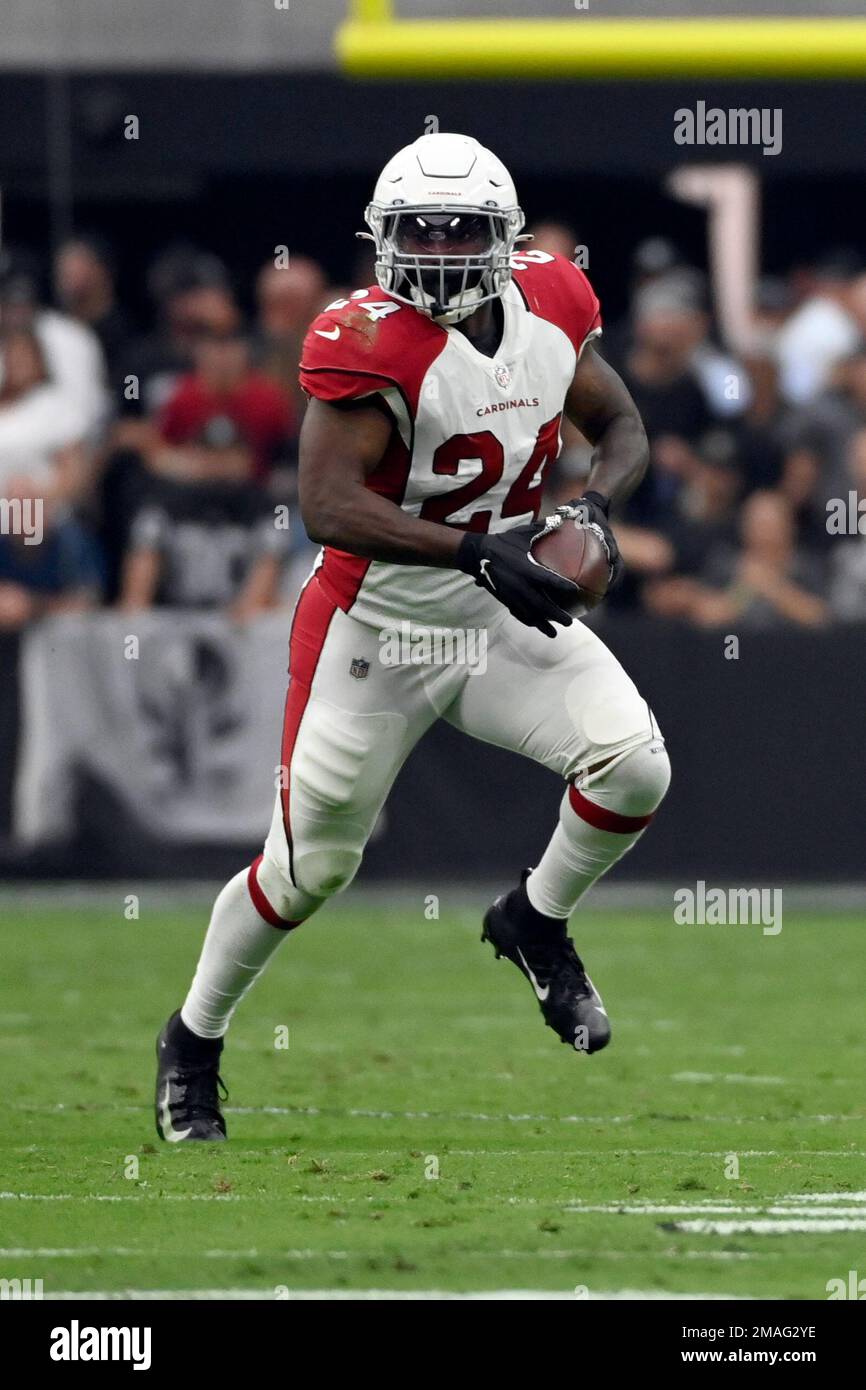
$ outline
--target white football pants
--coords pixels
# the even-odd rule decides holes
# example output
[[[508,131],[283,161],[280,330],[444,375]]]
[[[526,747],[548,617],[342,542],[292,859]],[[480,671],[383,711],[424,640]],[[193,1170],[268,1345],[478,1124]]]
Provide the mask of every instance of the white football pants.
[[[296,609],[290,643],[290,678],[282,751],[281,784],[263,854],[250,871],[249,890],[260,913],[276,927],[303,921],[326,898],[348,886],[357,871],[368,839],[398,771],[421,736],[440,717],[473,737],[529,756],[570,782],[574,798],[643,745],[658,753],[659,788],[650,811],[665,792],[668,773],[661,735],[651,710],[614,656],[589,628],[577,621],[551,639],[517,621],[491,596],[486,626],[469,630],[408,628],[382,631],[356,621],[327,598],[314,577],[308,581]],[[612,811],[610,829],[620,828]]]

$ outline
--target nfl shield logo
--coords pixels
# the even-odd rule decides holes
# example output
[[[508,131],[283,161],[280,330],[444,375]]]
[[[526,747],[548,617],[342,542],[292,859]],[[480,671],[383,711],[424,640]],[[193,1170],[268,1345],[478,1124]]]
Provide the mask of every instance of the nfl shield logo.
[[[497,383],[502,389],[506,389],[511,383],[511,374],[509,368],[503,364],[496,364],[494,368],[494,377]]]
[[[370,662],[362,658],[354,658],[351,663],[350,668],[350,675],[357,679],[362,679],[367,677],[370,667]]]

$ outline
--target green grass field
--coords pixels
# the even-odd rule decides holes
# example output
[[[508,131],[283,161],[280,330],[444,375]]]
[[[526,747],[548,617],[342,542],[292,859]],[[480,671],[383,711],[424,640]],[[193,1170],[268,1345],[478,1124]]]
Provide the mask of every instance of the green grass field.
[[[866,1109],[863,1092],[863,922],[856,915],[788,913],[779,937],[764,937],[759,926],[676,927],[668,913],[586,911],[574,934],[612,1016],[615,1042],[592,1059],[570,1052],[544,1027],[526,981],[479,942],[479,917],[458,894],[442,896],[440,921],[425,921],[422,899],[345,899],[293,936],[236,1017],[222,1068],[230,1089],[228,1145],[168,1147],[156,1140],[151,1109],[154,1033],[186,991],[207,909],[165,910],[142,893],[140,920],[126,921],[119,887],[116,908],[46,907],[4,897],[0,1048],[5,1115],[0,1152],[0,1277],[43,1278],[44,1291],[241,1290],[266,1298],[302,1290],[476,1291],[532,1290],[573,1297],[577,1287],[594,1296],[624,1291],[823,1299],[827,1281],[866,1267]],[[285,1026],[290,1046],[274,1047]]]

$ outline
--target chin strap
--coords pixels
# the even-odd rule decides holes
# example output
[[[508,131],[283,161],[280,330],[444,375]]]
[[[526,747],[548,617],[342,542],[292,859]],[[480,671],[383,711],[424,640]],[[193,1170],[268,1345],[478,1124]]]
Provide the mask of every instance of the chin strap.
[[[475,303],[457,310],[447,310],[440,314],[433,314],[431,311],[431,317],[435,322],[446,325],[452,325],[460,322],[471,315],[479,306]]]
[[[423,312],[429,315],[435,322],[446,325],[455,324],[470,316],[479,306],[479,301],[465,302],[458,308],[451,309],[444,307],[439,314],[434,311],[438,306],[434,303],[421,305],[416,302],[416,306]],[[482,298],[481,303],[486,302]]]

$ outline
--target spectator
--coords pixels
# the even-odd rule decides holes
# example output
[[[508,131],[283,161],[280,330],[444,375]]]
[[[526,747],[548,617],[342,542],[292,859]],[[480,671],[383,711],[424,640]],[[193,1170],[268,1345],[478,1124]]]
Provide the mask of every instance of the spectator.
[[[84,418],[67,393],[49,381],[43,347],[35,332],[25,327],[8,331],[0,339],[0,361],[2,365],[2,383],[0,387],[0,493],[8,495],[8,478],[15,474],[33,478],[47,494],[59,499],[78,500],[88,479],[88,460],[81,439],[85,426]]]
[[[31,476],[22,475],[7,479],[5,499],[26,509],[21,514],[33,518],[26,530],[0,530],[0,630],[17,632],[42,616],[62,612],[81,611],[98,603],[101,575],[98,550],[90,535],[65,507],[53,500],[44,498],[38,485]]]
[[[0,321],[5,332],[20,329],[34,333],[42,352],[47,376],[51,383],[66,399],[66,409],[78,410],[81,422],[77,436],[91,443],[98,441],[106,423],[109,405],[105,376],[105,364],[99,340],[90,328],[65,315],[42,306],[39,299],[38,274],[31,258],[14,252],[5,252],[0,257]]]
[[[115,390],[120,416],[114,425],[100,485],[101,540],[107,563],[107,587],[110,600],[116,599],[131,524],[152,483],[151,471],[159,466],[158,454],[165,449],[156,420],[182,377],[193,370],[196,346],[203,336],[237,332],[240,318],[222,263],[216,258],[189,247],[175,247],[156,259],[147,278],[158,320],[154,332],[132,344],[118,368]],[[161,461],[166,468],[179,463],[163,453]]]
[[[623,375],[644,421],[651,447],[653,467],[628,503],[625,514],[627,521],[655,525],[668,514],[674,498],[694,464],[694,444],[712,423],[704,397],[690,370],[689,355],[682,341],[671,334],[668,311],[657,301],[644,299],[640,304],[632,343],[624,363]]]
[[[710,548],[735,544],[737,504],[743,488],[743,477],[736,454],[735,439],[728,430],[716,430],[704,437],[696,450],[688,449],[671,440],[666,440],[662,456],[669,461],[681,450],[681,486],[666,515],[660,517],[657,529],[625,524],[617,527],[617,540],[628,569],[622,589],[626,598],[631,585],[631,599],[635,600],[639,592],[635,581],[668,578],[675,588],[678,577],[700,575]],[[610,598],[618,606],[624,605],[617,589]]]
[[[679,575],[647,586],[646,597],[649,610],[667,616],[684,617],[701,626],[762,628],[787,623],[807,627],[819,626],[828,616],[827,606],[820,594],[822,586],[820,568],[795,548],[795,519],[789,501],[779,493],[766,490],[752,493],[740,512],[740,550],[722,548],[709,556],[702,581]]]
[[[100,238],[92,236],[77,236],[65,242],[58,251],[54,266],[54,287],[58,304],[73,318],[93,330],[100,342],[110,374],[115,373],[119,362],[129,345],[131,333],[128,317],[118,303],[116,294],[114,261],[108,246]]]
[[[673,273],[687,269],[683,264],[681,256],[676,247],[668,238],[653,236],[640,241],[632,254],[631,267],[635,288],[654,282]]]
[[[606,322],[604,333],[604,356],[621,371],[625,362],[631,342],[638,294],[642,288],[658,282],[676,271],[682,278],[696,273],[683,265],[681,257],[674,244],[664,237],[649,237],[640,242],[632,254],[630,284],[630,312],[628,318]]]
[[[127,428],[127,422],[151,418],[165,405],[180,377],[192,369],[195,346],[203,335],[229,333],[238,330],[240,317],[222,262],[208,254],[182,247],[172,249],[156,260],[149,275],[149,286],[156,310],[157,323],[154,332],[132,344],[120,366],[116,388],[123,421],[115,436],[116,446],[138,447],[142,440],[142,431]],[[145,447],[149,436],[144,432]]]
[[[677,572],[700,574],[709,552],[736,544],[738,504],[744,489],[744,480],[738,457],[735,437],[732,432],[718,428],[702,437],[671,513],[660,528],[675,550]]]
[[[856,515],[857,533],[833,539],[834,548],[830,595],[831,607],[835,616],[845,621],[866,620],[866,428],[861,428],[851,437],[847,454],[849,487],[840,495],[850,520]]]
[[[835,365],[828,388],[812,400],[792,411],[790,407],[782,432],[789,448],[809,449],[818,459],[822,472],[822,488],[824,497],[837,496],[849,486],[848,449],[853,435],[866,424],[866,351],[861,349]]]
[[[325,276],[320,266],[308,257],[291,255],[288,266],[278,268],[272,263],[266,264],[259,273],[256,284],[258,312],[256,341],[257,359],[263,371],[275,379],[288,392],[296,419],[301,419],[305,402],[298,381],[298,367],[303,341],[310,323],[323,306],[328,294]]]
[[[751,401],[751,386],[744,365],[711,342],[709,334],[710,318],[703,306],[704,292],[702,280],[693,271],[681,270],[653,282],[638,292],[635,309],[636,318],[654,317],[661,327],[671,353],[696,380],[703,394],[708,412],[716,419],[730,419],[741,416]]]
[[[286,531],[278,526],[274,508],[258,488],[244,482],[202,481],[195,484],[163,480],[151,502],[145,505],[134,520],[129,551],[124,565],[120,602],[124,609],[133,610],[156,605],[213,609],[227,612],[242,622],[276,604],[283,562],[290,548]]]
[[[857,310],[862,294],[859,259],[852,253],[843,250],[825,258],[816,269],[813,292],[788,319],[779,332],[776,343],[782,394],[789,403],[800,404],[813,400],[830,384],[833,368],[858,348],[862,335],[862,327],[857,318]]]
[[[692,335],[687,326],[692,310],[684,306],[676,290],[654,287],[640,293],[636,302],[632,345],[625,364],[626,375],[642,399],[642,412],[650,435],[670,434],[693,442],[708,426],[710,419],[705,398],[691,370]]]
[[[825,554],[832,538],[828,533],[821,460],[815,452],[805,447],[790,449],[784,458],[778,489],[791,505],[796,526],[798,547],[819,557]]]
[[[237,470],[232,476],[266,479],[277,460],[285,453],[293,430],[293,418],[286,393],[268,376],[251,368],[249,345],[237,329],[203,335],[194,348],[194,372],[180,379],[159,418],[160,438],[171,446],[196,446],[203,438],[233,437]],[[193,455],[187,448],[184,463],[172,451],[169,466],[188,477],[198,470]],[[165,450],[156,450],[154,465],[164,471]],[[210,455],[205,464],[210,474],[214,461]]]
[[[567,260],[574,260],[576,253],[578,240],[577,235],[572,227],[556,221],[546,221],[535,224],[529,230],[533,240],[527,244],[527,249],[538,250],[551,254],[564,256]]]
[[[777,277],[766,276],[759,279],[755,287],[752,320],[751,353],[759,357],[774,357],[780,332],[794,310],[796,302],[792,288],[785,280]]]
[[[784,447],[787,436],[786,422],[788,413],[781,400],[778,387],[778,370],[772,355],[751,355],[744,360],[751,388],[750,398],[742,417],[734,423],[738,455],[747,489],[773,487],[778,484],[782,470]]]

